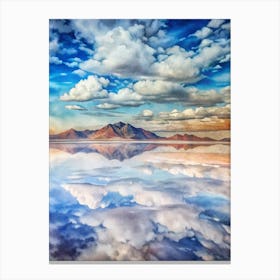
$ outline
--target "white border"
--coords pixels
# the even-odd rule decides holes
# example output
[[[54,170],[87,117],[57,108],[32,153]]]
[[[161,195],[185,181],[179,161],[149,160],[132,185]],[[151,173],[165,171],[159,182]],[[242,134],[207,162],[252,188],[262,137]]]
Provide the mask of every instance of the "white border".
[[[163,279],[279,279],[279,180],[279,48],[279,2],[267,0],[259,1],[117,1],[19,1],[7,0],[1,2],[1,168],[1,190],[0,194],[1,220],[1,240],[0,279],[80,279]],[[145,265],[80,265],[52,265],[48,263],[48,22],[48,18],[231,18],[232,30],[232,257],[231,264],[217,265],[213,264]]]

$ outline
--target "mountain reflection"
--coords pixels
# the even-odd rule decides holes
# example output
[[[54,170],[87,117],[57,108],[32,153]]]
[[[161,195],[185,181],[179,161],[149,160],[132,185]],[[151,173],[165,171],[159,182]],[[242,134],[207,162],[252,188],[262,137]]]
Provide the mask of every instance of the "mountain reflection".
[[[211,144],[169,144],[147,143],[105,143],[107,144],[99,143],[50,143],[50,148],[55,149],[72,154],[81,153],[96,153],[100,154],[106,158],[110,160],[116,160],[123,161],[132,158],[145,152],[154,150],[158,147],[172,147],[178,150],[186,150],[195,148],[201,146],[208,146]]]

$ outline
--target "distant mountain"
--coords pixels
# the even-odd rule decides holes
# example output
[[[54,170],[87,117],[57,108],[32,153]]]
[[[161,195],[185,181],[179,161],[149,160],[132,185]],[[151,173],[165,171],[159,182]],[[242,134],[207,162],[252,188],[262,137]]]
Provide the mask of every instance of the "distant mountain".
[[[109,124],[105,126],[98,130],[86,130],[80,131],[73,129],[73,128],[58,134],[50,135],[50,139],[62,140],[65,139],[80,140],[78,139],[99,140],[120,140],[124,139],[139,140],[160,140],[197,141],[215,141],[214,139],[206,137],[199,137],[194,135],[184,134],[185,135],[178,134],[168,137],[161,137],[152,132],[146,130],[141,128],[137,128],[133,126],[128,123],[119,122],[114,124]],[[229,142],[229,139],[222,139],[221,141],[225,142]]]
[[[70,129],[65,131],[61,133],[57,134],[50,135],[50,139],[86,139],[91,134],[95,132],[92,130],[90,130],[78,131],[72,128]]]
[[[156,139],[160,138],[160,137],[153,133],[149,131],[145,130],[141,128],[137,128],[127,123],[126,124],[122,122],[120,122],[113,124],[109,124],[94,133],[90,135],[89,136],[90,139],[109,139],[113,138],[141,140],[146,139]]]
[[[165,138],[168,140],[172,140],[189,141],[215,141],[211,138],[205,137],[200,137],[193,135],[183,134],[185,135],[176,134],[172,136]]]

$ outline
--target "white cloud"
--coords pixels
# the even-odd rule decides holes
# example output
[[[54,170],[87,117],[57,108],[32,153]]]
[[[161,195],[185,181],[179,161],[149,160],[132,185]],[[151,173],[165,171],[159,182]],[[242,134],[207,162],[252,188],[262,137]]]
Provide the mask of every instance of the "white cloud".
[[[159,115],[160,118],[170,120],[178,120],[199,119],[203,119],[207,117],[230,118],[230,105],[227,105],[223,107],[210,107],[206,108],[202,107],[199,107],[195,109],[187,109],[183,111],[179,111],[175,109],[170,112],[160,112]]]
[[[223,68],[218,64],[212,68],[212,72],[214,70],[218,70]]]
[[[84,260],[143,260],[147,258],[152,258],[147,253],[152,251],[148,249],[153,247],[154,242],[161,242],[165,237],[177,242],[182,238],[189,236],[195,236],[205,247],[209,249],[206,257],[209,258],[221,248],[228,249],[227,241],[229,237],[229,233],[224,230],[223,227],[218,227],[209,221],[199,219],[199,209],[190,205],[174,205],[150,209],[139,207],[126,207],[111,209],[106,209],[99,211],[93,211],[93,212],[81,217],[82,223],[95,227],[102,224],[104,228],[95,230],[98,236],[98,244],[85,251],[79,259]],[[154,251],[155,260],[162,255],[165,250],[169,250],[172,248],[164,246],[159,252]],[[154,230],[154,224],[158,224],[162,231],[156,234]]]
[[[141,21],[140,19],[141,24],[144,24],[145,28],[145,35],[148,37],[150,37],[156,34],[158,34],[159,31],[164,31],[161,28],[166,26],[165,23],[159,20],[155,19],[151,20],[145,20]]]
[[[84,77],[86,74],[86,72],[80,69],[76,69],[78,70],[74,70],[72,73],[77,75],[81,77]]]
[[[104,261],[108,260],[123,261],[135,261],[144,260],[143,252],[140,250],[138,250],[133,246],[127,243],[121,242],[117,242],[110,233],[105,229],[102,230],[98,229],[97,232],[99,236],[99,241],[97,244],[82,251],[80,257],[79,255],[78,260],[83,261]]]
[[[148,45],[146,36],[147,31],[145,25],[137,23],[126,27],[122,26],[115,27],[111,29],[103,27],[98,31],[94,25],[91,30],[85,31],[87,37],[94,37],[95,47],[95,51],[91,58],[81,63],[79,68],[90,72],[102,74],[111,74],[123,77],[130,77],[144,79],[160,79],[190,83],[198,81],[203,77],[201,73],[204,68],[214,64],[229,53],[229,42],[225,44],[219,41],[215,42],[205,38],[211,34],[212,30],[208,27],[204,27],[193,34],[192,35],[203,39],[197,51],[188,51],[176,45],[166,49],[156,46],[155,42],[155,49]],[[147,40],[164,40],[164,31],[161,28]],[[158,25],[154,23],[154,30],[158,29]]]
[[[197,38],[202,39],[207,37],[212,33],[212,29],[207,27],[203,27],[202,29],[198,30],[194,33],[193,32],[192,36],[196,36]]]
[[[229,102],[229,91],[225,92],[223,88],[219,94],[216,90],[199,90],[194,87],[184,87],[178,83],[168,81],[158,80],[141,80],[143,81],[136,82],[133,87],[136,93],[142,96],[143,100],[148,101],[155,101],[163,103],[170,102],[183,102],[184,104],[195,105],[210,106],[219,103]]]
[[[173,175],[184,175],[189,177],[198,178],[209,178],[221,180],[225,181],[229,181],[229,167],[220,167],[211,165],[187,164],[179,163],[181,164],[174,164],[166,162],[164,163],[165,162],[161,163],[156,163],[155,162],[154,167],[161,169]],[[229,153],[228,149],[223,147],[224,146],[220,145],[218,147],[211,149],[206,150],[206,152],[211,153]],[[190,151],[190,152],[194,152],[195,151]],[[203,152],[200,151],[202,154]]]
[[[75,86],[75,87],[70,90],[69,93],[64,93],[60,98],[60,100],[65,101],[86,101],[94,99],[100,99],[105,98],[108,96],[108,92],[103,88],[105,87],[109,84],[109,80],[104,78],[103,77],[99,78],[96,76],[88,76],[88,78],[83,80],[80,80]]]
[[[153,99],[156,100],[163,98],[170,97],[170,98],[182,95],[186,93],[186,89],[179,84],[177,83],[167,81],[157,80],[143,80],[135,83],[133,87],[136,92],[145,98],[151,100]]]
[[[59,50],[60,46],[59,41],[58,43],[58,39],[59,38],[55,37],[50,41],[49,46],[49,48],[50,54],[54,54]]]
[[[129,88],[122,88],[124,89],[120,89],[117,94],[113,93],[111,93],[110,92],[108,102],[116,105],[131,106],[138,106],[144,103],[142,98],[141,95],[140,95]]]
[[[94,42],[95,36],[97,34],[102,30],[103,30],[101,24],[100,26],[100,21],[96,20],[91,20],[75,19],[77,20],[73,20],[72,23],[75,34],[77,38],[83,38],[87,40],[87,42],[92,43]]]
[[[154,56],[155,50],[143,42],[139,36],[142,37],[141,32],[144,29],[139,25],[135,25],[126,30],[120,26],[109,31],[104,35],[99,35],[95,37],[96,45],[96,50],[92,59],[80,64],[80,68],[87,71],[93,71],[101,73],[110,73],[122,76],[135,76],[148,74],[150,69],[149,67],[155,60]]]
[[[174,46],[174,47],[167,49],[166,52],[169,55],[166,59],[156,62],[151,65],[151,69],[154,75],[158,77],[163,78],[167,80],[180,81],[190,82],[194,82],[200,79],[200,68],[194,63],[192,57],[194,52],[188,52],[178,46]]]
[[[193,63],[200,69],[204,69],[202,68],[208,67],[214,63],[218,63],[220,59],[221,59],[226,55],[229,53],[229,45],[223,46],[219,44],[215,43],[214,42],[211,46],[205,47],[200,51],[198,55],[193,58]]]
[[[222,19],[214,19],[210,21],[207,26],[213,28],[217,28],[221,26],[221,24],[222,24],[226,21]]]
[[[70,55],[78,53],[76,52],[78,51],[74,48],[62,48],[60,51],[61,54],[65,54]]]
[[[146,187],[142,182],[129,182],[125,180],[120,180],[120,181],[100,187],[94,185],[84,184],[64,184],[63,188],[70,192],[81,204],[86,205],[91,209],[102,208],[106,207],[106,205],[102,205],[102,198],[109,192],[117,192],[123,196],[133,195],[133,200],[139,204],[145,206],[161,206],[182,203],[183,201],[178,194],[169,192],[162,190],[158,190],[153,186]]]
[[[221,28],[224,29],[230,30],[230,23],[226,23],[222,25]]]
[[[94,53],[93,49],[86,47],[86,45],[82,44],[77,48],[80,50],[86,53],[87,55],[92,56]]]
[[[49,60],[50,62],[50,63],[58,65],[63,63],[63,61],[59,59],[59,58],[55,56],[51,56]]]
[[[226,54],[220,61],[220,63],[224,63],[229,61],[230,59],[230,54]]]
[[[78,62],[74,61],[70,62],[64,62],[65,65],[71,68],[78,67]]]
[[[118,108],[121,106],[119,105],[114,104],[106,103],[107,102],[100,104],[95,107],[97,107],[101,109],[113,109]]]
[[[100,202],[103,197],[107,192],[106,191],[103,187],[84,184],[72,184],[74,185],[69,184],[65,184],[61,186],[66,190],[70,192],[72,196],[73,196],[78,200],[80,204],[85,205],[92,209],[98,208],[100,206]]]
[[[66,105],[65,108],[71,110],[88,110],[84,107],[79,105]]]
[[[206,221],[201,221],[203,220],[198,221],[198,214],[197,210],[193,207],[186,205],[178,205],[180,206],[167,207],[162,209],[156,213],[154,220],[162,225],[167,227],[169,231],[179,234],[180,233],[186,232],[187,229],[199,232],[201,233],[204,239],[213,241],[218,244],[225,246],[223,239],[224,237],[224,231],[221,229],[216,227],[210,223]]]
[[[145,117],[152,117],[153,115],[153,111],[146,109],[147,110],[143,110],[142,115]]]
[[[224,91],[222,88],[218,93],[215,89],[209,90],[201,91],[197,89],[195,91],[190,93],[189,96],[188,102],[189,104],[205,106],[212,106],[216,104],[229,103],[230,96],[228,91]]]
[[[76,62],[80,62],[79,63],[83,61],[78,57],[74,57],[74,58],[69,59]]]
[[[206,47],[212,44],[214,42],[212,40],[208,39],[203,39],[200,44],[199,47],[200,48]]]
[[[133,85],[128,85],[128,87],[120,89],[117,93],[110,93],[105,97],[104,102],[96,106],[99,108],[104,109],[111,109],[123,106],[139,106],[147,102],[151,102],[156,101],[160,103],[176,102],[180,102],[185,105],[189,105],[212,106],[221,103],[229,103],[230,90],[224,90],[229,87],[224,88],[218,92],[215,90],[199,90],[194,87],[184,87],[178,83],[160,80],[140,80]]]
[[[68,23],[64,20],[60,20],[52,19],[50,21],[50,29],[54,29],[58,30],[59,33],[70,33],[72,30],[72,28],[70,24],[66,24]]]
[[[196,82],[202,78],[201,71],[207,67],[211,65],[215,66],[215,63],[218,63],[220,59],[222,59],[230,52],[229,42],[221,40],[221,41],[214,43],[208,39],[204,39],[201,43],[197,52],[189,51],[189,52],[178,46],[174,46],[166,50],[166,54],[159,55],[159,61],[155,62],[151,65],[151,75],[159,78],[171,81],[176,81],[188,83],[192,82]]]
[[[103,243],[108,243],[109,240],[123,243],[127,243],[137,249],[141,249],[144,244],[154,239],[156,235],[153,231],[153,225],[151,220],[147,219],[147,213],[151,211],[143,209],[140,212],[139,209],[125,207],[106,210],[95,212],[86,216],[82,217],[82,222],[92,226],[96,226],[102,224],[106,229],[106,231],[100,232],[99,237]]]

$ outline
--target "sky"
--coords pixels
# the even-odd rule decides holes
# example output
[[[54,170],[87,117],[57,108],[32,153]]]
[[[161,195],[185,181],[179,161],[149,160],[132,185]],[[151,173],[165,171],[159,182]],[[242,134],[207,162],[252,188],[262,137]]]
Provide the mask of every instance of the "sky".
[[[159,131],[172,132],[178,131],[221,130],[229,129],[230,121],[230,21],[225,19],[179,20],[150,19],[100,20],[93,19],[58,20],[54,19],[49,21],[49,87],[50,133],[57,133],[73,128],[78,130],[89,129],[98,129],[110,123],[121,121],[155,132]]]

